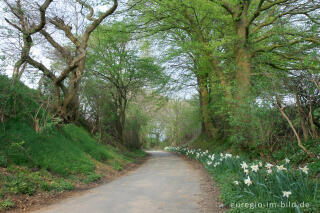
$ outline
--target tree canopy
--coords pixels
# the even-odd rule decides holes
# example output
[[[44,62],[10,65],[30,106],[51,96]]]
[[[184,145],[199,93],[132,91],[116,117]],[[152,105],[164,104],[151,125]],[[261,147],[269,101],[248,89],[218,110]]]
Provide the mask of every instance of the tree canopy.
[[[41,73],[39,88],[42,94],[50,97],[52,112],[65,123],[81,120],[88,123],[92,132],[114,137],[123,142],[126,141],[125,129],[130,127],[126,124],[135,112],[143,117],[142,125],[137,134],[145,140],[155,137],[160,141],[182,141],[191,132],[203,135],[214,144],[223,141],[237,148],[249,151],[261,146],[270,148],[289,140],[297,140],[300,147],[311,156],[314,155],[303,145],[306,141],[318,138],[320,124],[318,119],[319,67],[319,2],[313,1],[274,0],[270,1],[262,0],[166,0],[156,1],[144,0],[108,1],[102,2],[75,0],[67,3],[68,7],[61,8],[62,1],[42,1],[38,3],[16,0],[2,0],[5,26],[1,30],[2,36],[13,35],[11,39],[20,42],[12,63],[13,79],[20,79],[28,75],[36,79],[37,70]],[[149,107],[142,116],[136,106],[143,103]],[[37,47],[45,54],[40,57],[34,57]],[[8,55],[7,48],[2,48],[3,55]],[[183,132],[188,126],[192,126],[192,130]],[[158,100],[162,100],[161,107],[157,107]],[[47,59],[47,63],[41,62],[42,57]],[[156,116],[163,113],[170,116]]]

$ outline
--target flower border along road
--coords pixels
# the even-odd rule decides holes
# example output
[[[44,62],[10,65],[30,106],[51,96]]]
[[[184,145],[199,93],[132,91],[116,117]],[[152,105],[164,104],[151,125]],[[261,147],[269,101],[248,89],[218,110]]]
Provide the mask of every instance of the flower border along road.
[[[206,151],[177,147],[166,147],[165,150],[182,154],[191,159],[194,159],[202,163],[209,173],[212,174],[220,185],[222,190],[222,200],[226,206],[230,207],[230,212],[312,212],[320,212],[320,200],[318,184],[309,178],[309,168],[305,165],[296,169],[293,168],[288,158],[283,160],[283,164],[279,165],[273,164],[269,162],[257,161],[250,162],[246,159],[237,155],[235,156],[229,153],[210,153],[207,149]]]

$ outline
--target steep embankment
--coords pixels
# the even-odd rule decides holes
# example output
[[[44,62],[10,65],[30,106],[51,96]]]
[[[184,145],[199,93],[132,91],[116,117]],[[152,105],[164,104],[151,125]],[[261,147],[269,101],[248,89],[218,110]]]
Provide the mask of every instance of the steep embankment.
[[[0,115],[1,119],[0,142],[0,212],[14,207],[23,208],[27,207],[33,203],[41,203],[41,195],[45,198],[54,197],[60,194],[64,191],[86,186],[91,183],[99,180],[109,178],[116,175],[121,170],[126,167],[136,159],[145,155],[143,151],[128,152],[124,153],[108,145],[99,144],[86,130],[73,124],[64,125],[57,127],[55,122],[48,114],[39,103],[41,101],[38,97],[36,91],[32,90],[18,82],[14,87],[6,77],[1,76],[0,81]],[[35,196],[37,200],[33,199]]]

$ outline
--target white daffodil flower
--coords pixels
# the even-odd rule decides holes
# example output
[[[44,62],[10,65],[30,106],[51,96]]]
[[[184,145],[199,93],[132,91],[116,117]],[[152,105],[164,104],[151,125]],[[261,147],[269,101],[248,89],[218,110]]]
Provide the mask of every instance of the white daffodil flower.
[[[252,171],[257,172],[259,168],[258,169],[258,165],[252,165],[251,167]]]
[[[249,170],[248,169],[244,169],[244,174],[245,172],[248,176],[249,173]]]
[[[247,166],[246,162],[243,161],[241,165],[240,163],[241,167],[241,168],[246,169],[248,168],[248,164]]]
[[[278,166],[277,165],[277,170],[280,171],[287,170],[287,168],[286,168],[282,165]]]
[[[291,161],[287,158],[285,158],[285,162],[288,163]]]
[[[274,166],[272,164],[268,163],[264,166],[269,170]]]
[[[226,155],[225,153],[225,158],[231,158],[232,156],[232,154],[227,153]]]
[[[214,167],[218,166],[220,163],[221,162],[216,162],[214,165]]]
[[[290,198],[288,197],[292,194],[291,191],[283,191],[283,197],[285,197]]]
[[[244,183],[249,186],[253,183],[252,182],[249,176],[248,175],[247,179],[244,180]]]
[[[272,170],[271,169],[267,169],[267,173],[270,174],[272,173]]]
[[[308,174],[309,167],[308,169],[306,165],[305,167],[301,168],[300,166],[299,169],[306,174]]]
[[[239,185],[239,181],[234,181],[235,186],[236,185]]]

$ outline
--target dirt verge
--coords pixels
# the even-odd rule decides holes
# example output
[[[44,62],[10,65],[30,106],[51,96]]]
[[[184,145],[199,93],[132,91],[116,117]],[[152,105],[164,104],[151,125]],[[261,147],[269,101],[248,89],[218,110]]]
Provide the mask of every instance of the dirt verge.
[[[222,203],[219,199],[220,195],[220,190],[215,184],[213,179],[203,166],[202,164],[197,161],[193,160],[190,159],[185,156],[178,154],[178,155],[186,161],[192,167],[200,173],[202,177],[200,181],[201,197],[201,199],[199,203],[201,207],[201,212],[204,213],[223,213],[227,211],[227,209],[223,208],[223,204]]]

